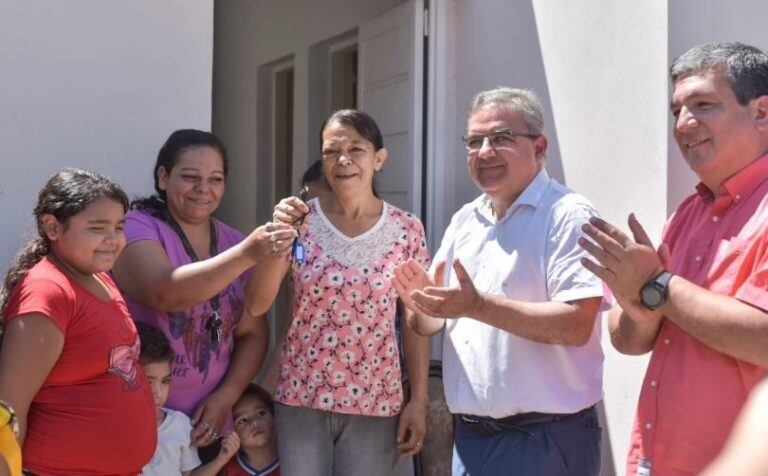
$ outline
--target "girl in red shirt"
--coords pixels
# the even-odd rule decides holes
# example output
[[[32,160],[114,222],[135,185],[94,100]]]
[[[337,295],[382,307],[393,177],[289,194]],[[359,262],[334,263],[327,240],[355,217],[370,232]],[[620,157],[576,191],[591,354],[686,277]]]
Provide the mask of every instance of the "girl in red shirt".
[[[0,358],[0,397],[15,409],[19,421],[24,467],[34,475],[136,475],[152,456],[156,445],[155,416],[151,393],[138,362],[139,340],[126,306],[114,282],[107,273],[126,244],[123,231],[127,197],[117,184],[100,175],[82,170],[68,169],[55,174],[40,191],[34,212],[38,235],[23,247],[7,273],[0,299],[0,312],[4,334]]]

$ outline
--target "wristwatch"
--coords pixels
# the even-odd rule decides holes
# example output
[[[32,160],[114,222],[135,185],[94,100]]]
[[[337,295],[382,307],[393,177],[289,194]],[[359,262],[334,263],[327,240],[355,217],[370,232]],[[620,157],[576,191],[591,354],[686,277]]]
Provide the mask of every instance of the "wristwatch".
[[[650,310],[655,310],[662,306],[666,300],[669,283],[673,275],[670,271],[664,271],[644,284],[640,291],[640,300],[643,306]]]

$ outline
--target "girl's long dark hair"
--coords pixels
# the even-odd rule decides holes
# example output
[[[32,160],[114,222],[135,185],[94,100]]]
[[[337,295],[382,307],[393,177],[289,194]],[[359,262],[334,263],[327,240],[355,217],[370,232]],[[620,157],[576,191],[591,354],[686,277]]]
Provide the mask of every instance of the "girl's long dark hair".
[[[213,133],[192,129],[182,129],[173,132],[159,150],[153,173],[155,194],[150,196],[133,200],[130,205],[131,209],[143,210],[158,218],[165,219],[165,211],[167,207],[166,195],[165,191],[160,189],[159,184],[158,172],[161,167],[168,173],[176,166],[182,154],[190,149],[200,147],[210,147],[218,151],[222,158],[225,178],[228,172],[228,158],[225,146]]]
[[[36,235],[21,247],[8,270],[0,290],[0,317],[4,316],[9,296],[30,268],[51,252],[51,244],[43,228],[42,216],[52,215],[66,227],[69,219],[83,211],[87,206],[102,198],[108,198],[121,204],[126,211],[128,207],[128,197],[117,183],[97,173],[71,168],[59,172],[49,179],[40,191],[34,213],[36,224]]]

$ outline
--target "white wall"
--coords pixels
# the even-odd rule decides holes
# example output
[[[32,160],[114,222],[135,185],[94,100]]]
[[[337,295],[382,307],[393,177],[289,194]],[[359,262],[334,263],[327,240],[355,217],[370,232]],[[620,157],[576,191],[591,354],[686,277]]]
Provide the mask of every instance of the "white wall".
[[[0,268],[5,269],[25,235],[33,230],[32,211],[38,189],[56,171],[68,165],[102,172],[119,181],[130,195],[149,193],[152,188],[151,176],[157,150],[170,132],[180,127],[210,128],[211,108],[213,33],[213,0],[134,0],[130,2],[30,0],[22,2],[2,1],[0,5],[0,166],[0,214],[3,220],[3,231],[0,235]]]
[[[589,197],[607,220],[627,230],[626,221],[629,212],[635,212],[657,244],[666,215],[666,124],[668,109],[666,98],[667,2],[660,0],[640,2],[597,2],[586,0],[569,2],[567,9],[552,2],[537,0],[534,4],[547,82],[560,149],[565,184]],[[615,470],[623,475],[635,407],[648,358],[627,357],[616,352],[611,345],[603,315],[604,381],[604,406],[611,451]]]

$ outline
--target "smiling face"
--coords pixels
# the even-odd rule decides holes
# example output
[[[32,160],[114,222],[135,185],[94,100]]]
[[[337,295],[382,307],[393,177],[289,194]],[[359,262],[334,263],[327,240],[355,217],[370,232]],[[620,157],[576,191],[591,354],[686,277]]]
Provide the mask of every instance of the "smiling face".
[[[233,417],[235,430],[240,439],[241,447],[245,449],[252,449],[272,444],[274,424],[274,418],[267,405],[255,396],[246,394],[240,398],[233,408]]]
[[[59,222],[53,215],[45,215],[41,217],[46,235],[51,242],[52,250],[56,255],[60,259],[80,273],[86,275],[108,271],[112,266],[116,258],[125,246],[124,226],[125,222],[125,212],[122,204],[114,200],[103,197],[90,204],[81,212],[71,217],[64,223]]]
[[[225,178],[223,158],[216,149],[206,146],[190,147],[182,152],[176,163],[169,171],[162,167],[158,168],[158,185],[160,189],[165,191],[169,210],[176,220],[184,223],[197,224],[207,221],[220,204],[225,188]]]
[[[534,139],[518,136],[511,140],[508,146],[492,148],[489,139],[484,139],[480,150],[468,152],[468,166],[470,175],[477,186],[490,197],[492,202],[505,208],[512,204],[543,167],[547,141],[545,136],[541,135]],[[530,132],[520,112],[493,107],[484,107],[473,112],[469,117],[467,136],[489,134],[500,129],[526,133]]]
[[[387,151],[383,148],[376,151],[373,144],[358,133],[354,127],[336,122],[330,122],[322,132],[322,165],[325,178],[333,193],[339,196],[349,196],[354,197],[368,194],[373,195],[372,186],[374,173],[381,169],[387,157]]]
[[[740,105],[732,89],[725,79],[722,66],[679,78],[675,84],[672,96],[671,111],[675,119],[674,136],[683,156],[693,171],[709,186],[717,185],[763,153],[754,119],[756,118],[755,100],[750,101],[747,105]]]

